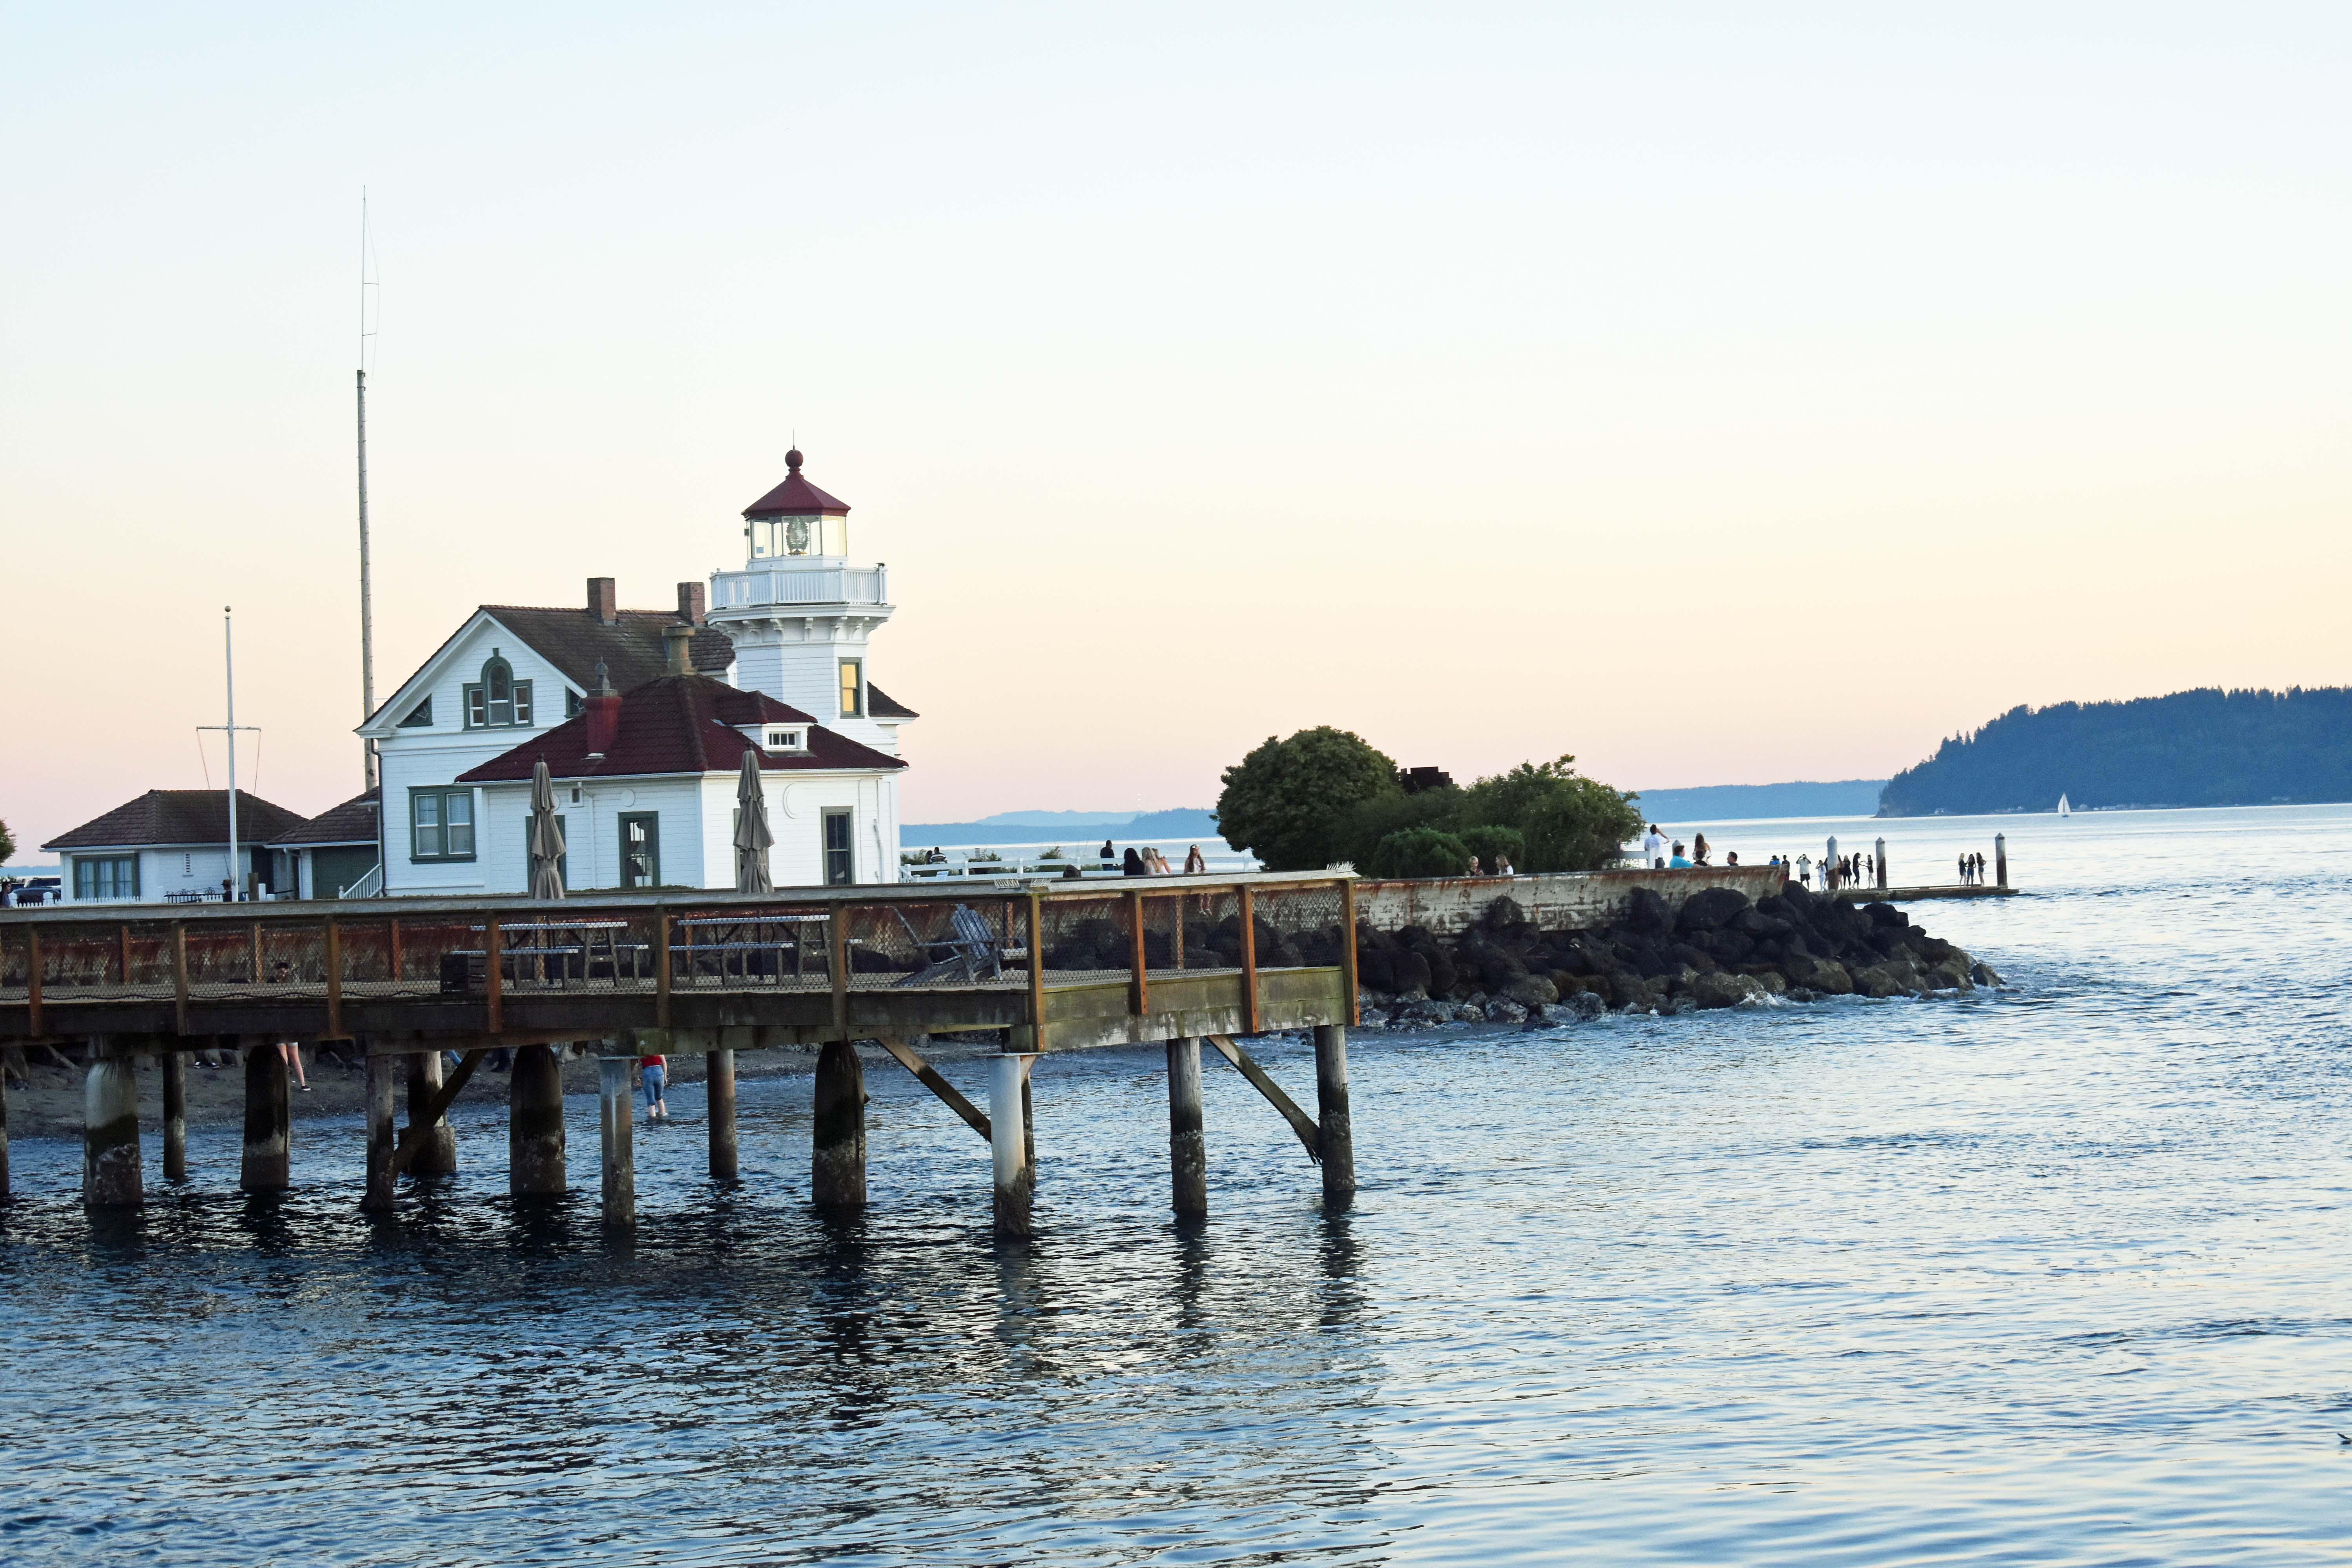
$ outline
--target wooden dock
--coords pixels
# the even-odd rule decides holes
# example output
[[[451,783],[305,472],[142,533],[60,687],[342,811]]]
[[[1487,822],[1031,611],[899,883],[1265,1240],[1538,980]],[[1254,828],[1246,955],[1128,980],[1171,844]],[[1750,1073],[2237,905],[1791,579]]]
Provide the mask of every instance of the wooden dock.
[[[2013,897],[2021,891],[2016,887],[1951,884],[1884,888],[1844,888],[1826,896],[1849,903],[1890,902]]]
[[[132,1059],[152,1055],[163,1064],[165,1178],[184,1177],[184,1080],[186,1052],[237,1047],[247,1075],[244,1190],[270,1191],[289,1184],[287,1072],[278,1041],[350,1042],[368,1061],[366,1210],[391,1212],[401,1177],[454,1171],[456,1152],[445,1115],[488,1051],[510,1049],[510,1188],[519,1198],[562,1193],[566,1180],[558,1046],[583,1045],[600,1056],[602,1199],[608,1226],[635,1225],[633,1118],[636,1058],[702,1051],[709,1058],[711,1174],[737,1177],[733,1052],[780,1046],[819,1047],[812,1173],[817,1204],[855,1209],[866,1199],[863,1069],[853,1041],[874,1040],[992,1145],[997,1231],[1028,1235],[1034,1181],[1031,1069],[1045,1054],[1113,1045],[1164,1043],[1170,1058],[1171,1185],[1180,1214],[1204,1212],[1199,1046],[1207,1038],[1290,1123],[1321,1171],[1326,1201],[1343,1204],[1355,1190],[1344,1037],[1356,1006],[1353,880],[1326,873],[788,889],[771,894],[598,892],[553,902],[511,898],[188,906],[105,905],[0,911],[0,1046],[78,1043],[88,1056],[83,1197],[93,1207],[137,1205],[143,1191]],[[1002,1030],[985,1113],[957,1092],[918,1053],[923,1036]],[[1297,1028],[1315,1032],[1318,1115],[1307,1117],[1246,1053],[1240,1037]],[[0,1194],[6,1191],[5,1087],[0,1085]],[[395,1101],[404,1083],[409,1123],[396,1126]]]

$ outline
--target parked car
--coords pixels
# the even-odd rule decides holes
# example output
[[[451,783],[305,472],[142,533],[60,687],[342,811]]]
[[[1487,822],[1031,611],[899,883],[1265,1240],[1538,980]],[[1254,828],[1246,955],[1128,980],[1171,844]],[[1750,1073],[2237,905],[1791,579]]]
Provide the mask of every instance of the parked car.
[[[28,879],[8,890],[7,899],[9,905],[19,907],[34,906],[62,901],[61,879],[57,877],[37,877]]]

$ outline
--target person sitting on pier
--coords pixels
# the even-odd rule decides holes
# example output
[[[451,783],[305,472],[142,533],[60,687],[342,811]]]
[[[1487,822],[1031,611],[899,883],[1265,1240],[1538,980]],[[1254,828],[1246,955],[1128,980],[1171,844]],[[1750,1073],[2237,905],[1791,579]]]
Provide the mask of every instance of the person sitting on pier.
[[[1189,847],[1182,873],[1186,875],[1204,875],[1207,871],[1205,858],[1197,844]]]
[[[1483,875],[1481,859],[1474,854],[1469,858],[1466,872],[1467,877],[1475,878]]]
[[[1098,852],[1098,858],[1102,864],[1102,868],[1108,870],[1113,868],[1118,859],[1111,840],[1106,839]]]
[[[1125,850],[1122,865],[1123,875],[1130,877],[1140,877],[1146,875],[1148,870],[1142,857],[1135,847],[1130,846]]]
[[[1493,874],[1499,877],[1511,877],[1516,875],[1515,869],[1505,854],[1497,852]]]
[[[1690,859],[1695,866],[1703,867],[1709,865],[1709,847],[1702,832],[1694,836]]]
[[[1684,845],[1677,840],[1671,847],[1671,854],[1666,862],[1667,868],[1691,868],[1693,862],[1685,857]]]
[[[1727,854],[1726,862],[1727,868],[1737,868],[1739,863],[1738,854],[1735,850]]]

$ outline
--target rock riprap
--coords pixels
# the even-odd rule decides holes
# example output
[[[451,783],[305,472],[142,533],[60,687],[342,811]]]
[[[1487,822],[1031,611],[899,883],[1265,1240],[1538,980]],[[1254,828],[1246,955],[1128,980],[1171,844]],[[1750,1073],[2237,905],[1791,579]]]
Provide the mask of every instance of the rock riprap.
[[[1732,1006],[1777,995],[1798,1003],[1849,994],[1875,998],[1961,993],[2000,982],[1998,974],[1950,942],[1930,935],[1890,903],[1854,904],[1818,897],[1794,885],[1754,903],[1735,889],[1712,889],[1695,893],[1675,911],[1651,889],[1636,889],[1617,922],[1597,929],[1544,932],[1510,897],[1496,898],[1476,923],[1448,941],[1417,925],[1391,932],[1359,928],[1358,958],[1364,1025],[1422,1026],[1465,1022],[1563,1021],[1612,1010],[1669,1013]]]

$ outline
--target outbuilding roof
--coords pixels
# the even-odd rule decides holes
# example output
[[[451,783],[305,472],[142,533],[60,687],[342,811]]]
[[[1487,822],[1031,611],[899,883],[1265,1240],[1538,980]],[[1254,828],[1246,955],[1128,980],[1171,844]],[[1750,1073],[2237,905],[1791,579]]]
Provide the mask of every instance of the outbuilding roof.
[[[46,850],[169,846],[226,846],[227,839],[227,801],[225,790],[153,790],[42,845]],[[302,816],[242,790],[237,791],[238,833],[241,844],[267,845],[306,821]]]
[[[373,845],[378,841],[378,792],[372,790],[343,803],[268,840],[275,847],[362,844]]]
[[[617,732],[602,757],[590,756],[586,712],[457,776],[458,783],[490,783],[529,779],[541,759],[557,779],[735,772],[745,752],[758,750],[763,771],[892,771],[907,763],[818,725],[809,715],[757,691],[742,690],[703,674],[661,676],[621,695]],[[739,727],[782,722],[808,728],[805,752],[772,752],[754,746]]]
[[[801,475],[803,455],[795,448],[787,452],[788,478],[756,501],[741,514],[748,520],[791,516],[845,516],[850,509],[848,505],[814,486]]]

